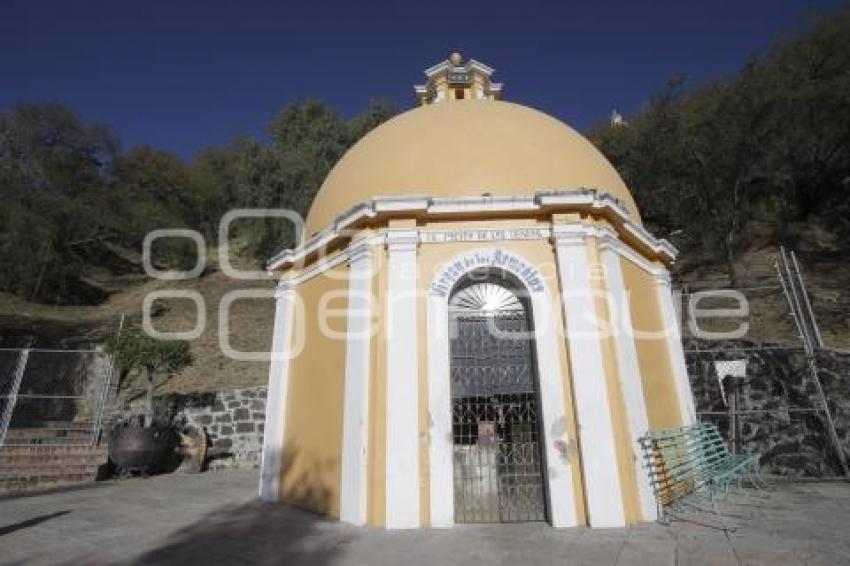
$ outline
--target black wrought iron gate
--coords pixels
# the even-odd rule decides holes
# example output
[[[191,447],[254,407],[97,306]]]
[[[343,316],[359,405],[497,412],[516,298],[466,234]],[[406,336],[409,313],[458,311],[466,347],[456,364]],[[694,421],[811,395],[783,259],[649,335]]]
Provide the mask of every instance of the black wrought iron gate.
[[[455,521],[463,523],[542,521],[546,516],[539,435],[538,400],[531,340],[528,336],[529,325],[525,309],[515,308],[506,310],[477,311],[472,309],[452,313],[451,364],[451,388],[453,415]]]

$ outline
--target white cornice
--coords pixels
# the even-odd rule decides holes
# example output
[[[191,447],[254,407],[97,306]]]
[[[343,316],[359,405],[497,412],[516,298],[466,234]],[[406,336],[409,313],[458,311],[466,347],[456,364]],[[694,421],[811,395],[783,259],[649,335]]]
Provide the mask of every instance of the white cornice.
[[[599,250],[611,250],[650,274],[658,278],[658,285],[669,284],[669,274],[663,266],[655,264],[620,239],[616,231],[611,228],[578,222],[558,222],[545,227],[517,227],[502,229],[483,228],[429,229],[401,230],[385,229],[381,233],[358,240],[333,255],[319,259],[295,275],[284,276],[280,281],[278,293],[291,291],[298,285],[342,264],[355,262],[361,257],[371,254],[374,247],[386,245],[389,252],[414,251],[420,244],[433,245],[463,241],[470,242],[521,240],[551,240],[560,246],[584,245],[585,239],[590,237],[599,239]]]
[[[445,60],[440,62],[425,70],[424,73],[429,79],[443,70],[447,69],[452,66],[449,60]]]
[[[494,73],[495,69],[474,59],[471,59],[465,64],[466,70],[474,69],[479,71],[487,75],[488,77]]]
[[[527,211],[532,211],[540,208],[533,197],[489,196],[469,197],[435,198],[431,199],[427,211],[432,214],[446,214],[492,212]]]
[[[552,189],[536,192],[528,196],[497,196],[434,198],[419,196],[378,197],[354,206],[336,218],[332,225],[311,237],[298,248],[281,252],[268,261],[267,269],[271,271],[300,263],[313,254],[328,248],[333,243],[344,241],[361,222],[383,215],[402,213],[435,218],[461,214],[504,214],[528,212],[555,213],[573,211],[577,208],[589,208],[600,213],[609,212],[614,215],[614,229],[638,242],[650,252],[672,261],[678,254],[676,248],[666,240],[656,238],[633,221],[628,211],[619,200],[609,193],[597,189],[582,188],[571,190],[560,190]]]
[[[389,197],[383,197],[372,200],[372,207],[375,213],[404,211],[409,212],[424,211],[428,209],[431,201],[427,196],[391,196]]]
[[[441,72],[454,69],[460,69],[466,72],[472,70],[476,70],[484,74],[489,78],[496,70],[474,59],[470,59],[464,64],[457,66],[453,65],[450,60],[445,60],[425,70],[424,73],[429,80]]]

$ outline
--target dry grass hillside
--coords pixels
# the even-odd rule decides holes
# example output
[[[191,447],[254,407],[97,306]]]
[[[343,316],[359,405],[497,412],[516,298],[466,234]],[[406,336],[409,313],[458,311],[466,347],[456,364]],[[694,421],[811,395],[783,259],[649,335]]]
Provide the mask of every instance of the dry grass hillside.
[[[788,239],[788,248],[796,251],[812,305],[825,345],[830,348],[850,350],[850,287],[850,250],[844,248],[830,235],[814,224],[803,226],[788,226],[785,231],[793,236]],[[779,248],[770,238],[756,239],[737,259],[738,282],[736,286],[747,299],[749,308],[748,322],[750,327],[745,339],[792,345],[800,344],[788,303],[782,289],[775,265],[779,257]],[[719,265],[693,254],[682,258],[677,266],[676,286],[686,292],[694,293],[701,290],[730,288],[728,276]],[[722,330],[738,324],[739,319],[722,322],[703,321],[702,326],[710,330]],[[720,308],[733,306],[728,302],[708,300],[699,306]],[[686,323],[683,333],[690,334]]]
[[[211,249],[208,253],[208,268],[199,279],[183,281],[161,281],[138,277],[128,277],[136,280],[114,289],[108,300],[101,304],[92,306],[51,306],[31,303],[9,295],[0,295],[0,337],[5,345],[19,344],[23,337],[35,337],[37,346],[68,348],[96,344],[108,333],[116,330],[123,314],[127,324],[140,325],[144,297],[153,290],[172,289],[197,291],[204,299],[206,314],[206,327],[200,338],[189,342],[194,363],[158,387],[158,392],[190,392],[262,384],[266,383],[268,366],[265,362],[233,360],[224,355],[219,347],[219,305],[223,296],[230,291],[244,289],[274,289],[272,280],[258,281],[234,280],[219,272],[216,251]],[[232,348],[245,351],[264,351],[270,347],[273,322],[273,298],[238,300],[232,304],[229,319]],[[180,331],[192,329],[196,322],[195,302],[184,299],[164,299],[154,303],[154,327],[162,331]],[[129,389],[136,389],[137,385],[131,375]],[[246,261],[240,267],[248,269]]]

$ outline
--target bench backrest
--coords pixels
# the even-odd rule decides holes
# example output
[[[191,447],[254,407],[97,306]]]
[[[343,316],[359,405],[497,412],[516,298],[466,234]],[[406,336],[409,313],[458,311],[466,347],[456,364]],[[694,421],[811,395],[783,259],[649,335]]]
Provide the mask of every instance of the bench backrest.
[[[731,456],[719,431],[714,425],[699,423],[679,428],[652,430],[640,440],[644,453],[644,463],[657,498],[662,505],[667,505],[698,490],[710,480],[714,471],[725,464]]]

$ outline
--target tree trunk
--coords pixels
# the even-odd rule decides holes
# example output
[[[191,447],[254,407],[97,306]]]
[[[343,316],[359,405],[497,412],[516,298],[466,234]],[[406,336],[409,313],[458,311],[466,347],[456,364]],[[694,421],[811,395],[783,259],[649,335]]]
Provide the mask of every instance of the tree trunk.
[[[154,411],[154,400],[155,378],[155,370],[150,367],[146,367],[147,379],[147,385],[146,408],[145,419],[144,424],[147,429],[153,425]]]
[[[732,239],[731,236],[724,238],[724,245],[726,269],[729,280],[730,287],[734,288],[737,287],[737,274],[735,262],[735,256],[732,242],[730,240]]]
[[[42,253],[42,263],[36,283],[33,288],[33,291],[30,298],[30,301],[36,301],[40,292],[44,277],[50,258],[50,244],[49,240],[45,240]]]

